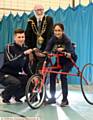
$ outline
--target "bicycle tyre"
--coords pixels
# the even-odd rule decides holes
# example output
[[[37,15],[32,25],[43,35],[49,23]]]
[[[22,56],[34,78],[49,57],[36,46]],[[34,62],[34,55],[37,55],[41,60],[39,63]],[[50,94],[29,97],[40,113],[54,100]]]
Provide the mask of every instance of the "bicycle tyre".
[[[93,73],[92,75],[93,71],[93,64],[89,63],[87,64],[85,64],[81,72],[80,80],[81,90],[83,95],[85,99],[89,104],[93,105],[93,79],[92,81],[93,77]],[[90,80],[90,78],[91,78],[91,79]]]
[[[42,80],[41,76],[37,75],[32,75],[29,79],[27,83],[25,92],[26,98],[26,100],[28,104],[32,109],[36,109],[40,107],[43,103],[45,96],[45,86],[42,86],[41,92],[40,89],[39,90],[41,84],[40,81],[42,82]],[[38,80],[38,84],[37,85],[34,81],[35,79]]]

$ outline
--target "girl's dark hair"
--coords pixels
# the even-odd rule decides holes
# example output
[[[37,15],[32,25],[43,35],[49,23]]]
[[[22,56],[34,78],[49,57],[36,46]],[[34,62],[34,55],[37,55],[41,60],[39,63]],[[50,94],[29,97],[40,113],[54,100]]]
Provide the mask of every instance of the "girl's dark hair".
[[[56,23],[55,25],[54,23],[53,29],[57,26],[59,26],[62,30],[63,32],[64,30],[64,25],[61,23]]]
[[[22,29],[16,29],[14,32],[14,34],[20,33],[24,33],[26,32]]]

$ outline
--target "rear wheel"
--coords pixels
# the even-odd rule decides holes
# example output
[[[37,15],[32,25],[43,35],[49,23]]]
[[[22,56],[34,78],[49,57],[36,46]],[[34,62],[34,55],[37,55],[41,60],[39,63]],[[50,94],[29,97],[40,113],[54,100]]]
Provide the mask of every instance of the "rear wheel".
[[[28,104],[31,108],[35,109],[39,108],[42,104],[44,100],[45,96],[45,86],[43,85],[40,91],[40,88],[42,80],[42,77],[38,75],[34,75],[30,78],[29,79],[28,83],[27,81],[26,90],[26,99]]]
[[[83,95],[85,99],[89,104],[93,105],[93,64],[89,64],[91,63],[87,64],[83,67],[82,72],[81,81],[80,79],[81,88]]]

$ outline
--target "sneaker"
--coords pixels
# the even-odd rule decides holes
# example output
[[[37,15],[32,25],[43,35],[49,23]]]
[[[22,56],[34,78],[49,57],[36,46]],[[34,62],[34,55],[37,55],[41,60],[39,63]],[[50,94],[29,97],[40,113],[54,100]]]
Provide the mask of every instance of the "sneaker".
[[[4,102],[2,103],[5,103],[9,104],[11,102],[9,100],[5,99],[1,100]]]
[[[20,99],[16,99],[15,97],[15,101],[19,103],[23,103],[22,102]]]
[[[1,94],[3,104],[4,103],[10,104],[10,97],[5,95],[4,90]]]
[[[63,107],[67,107],[65,106],[69,105],[68,101],[62,101],[61,105],[59,106]]]
[[[56,103],[56,99],[54,98],[50,98],[47,102],[46,100],[46,104],[52,104]]]

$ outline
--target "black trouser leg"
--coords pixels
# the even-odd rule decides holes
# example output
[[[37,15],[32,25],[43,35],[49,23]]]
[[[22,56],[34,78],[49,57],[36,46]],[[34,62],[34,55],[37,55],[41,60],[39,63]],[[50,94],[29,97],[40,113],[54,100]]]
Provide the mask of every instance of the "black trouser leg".
[[[56,87],[56,79],[55,81],[56,77],[57,74],[55,74],[51,73],[50,76],[50,89],[51,97],[55,97]]]
[[[62,101],[66,101],[67,99],[68,92],[68,88],[67,75],[63,75],[62,73],[61,78],[61,83],[63,95],[63,97]],[[62,71],[64,72],[68,72],[72,69],[73,65],[69,62],[68,62],[64,64],[63,67]]]
[[[16,100],[18,100],[22,98],[25,94],[25,90],[21,87],[21,88],[15,91],[14,96]]]
[[[66,101],[67,100],[68,90],[67,75],[61,75],[61,84],[63,96],[63,100],[61,101]]]
[[[25,94],[25,90],[28,79],[29,79],[28,76],[24,75],[19,75],[18,78],[21,84],[21,88],[19,90],[15,91],[15,95],[16,99],[21,99]]]
[[[21,88],[21,86],[20,82],[16,77],[9,75],[6,77],[5,77],[2,83],[5,87],[5,89],[2,93],[2,97],[5,99],[9,100],[12,96],[14,96],[15,91]]]

